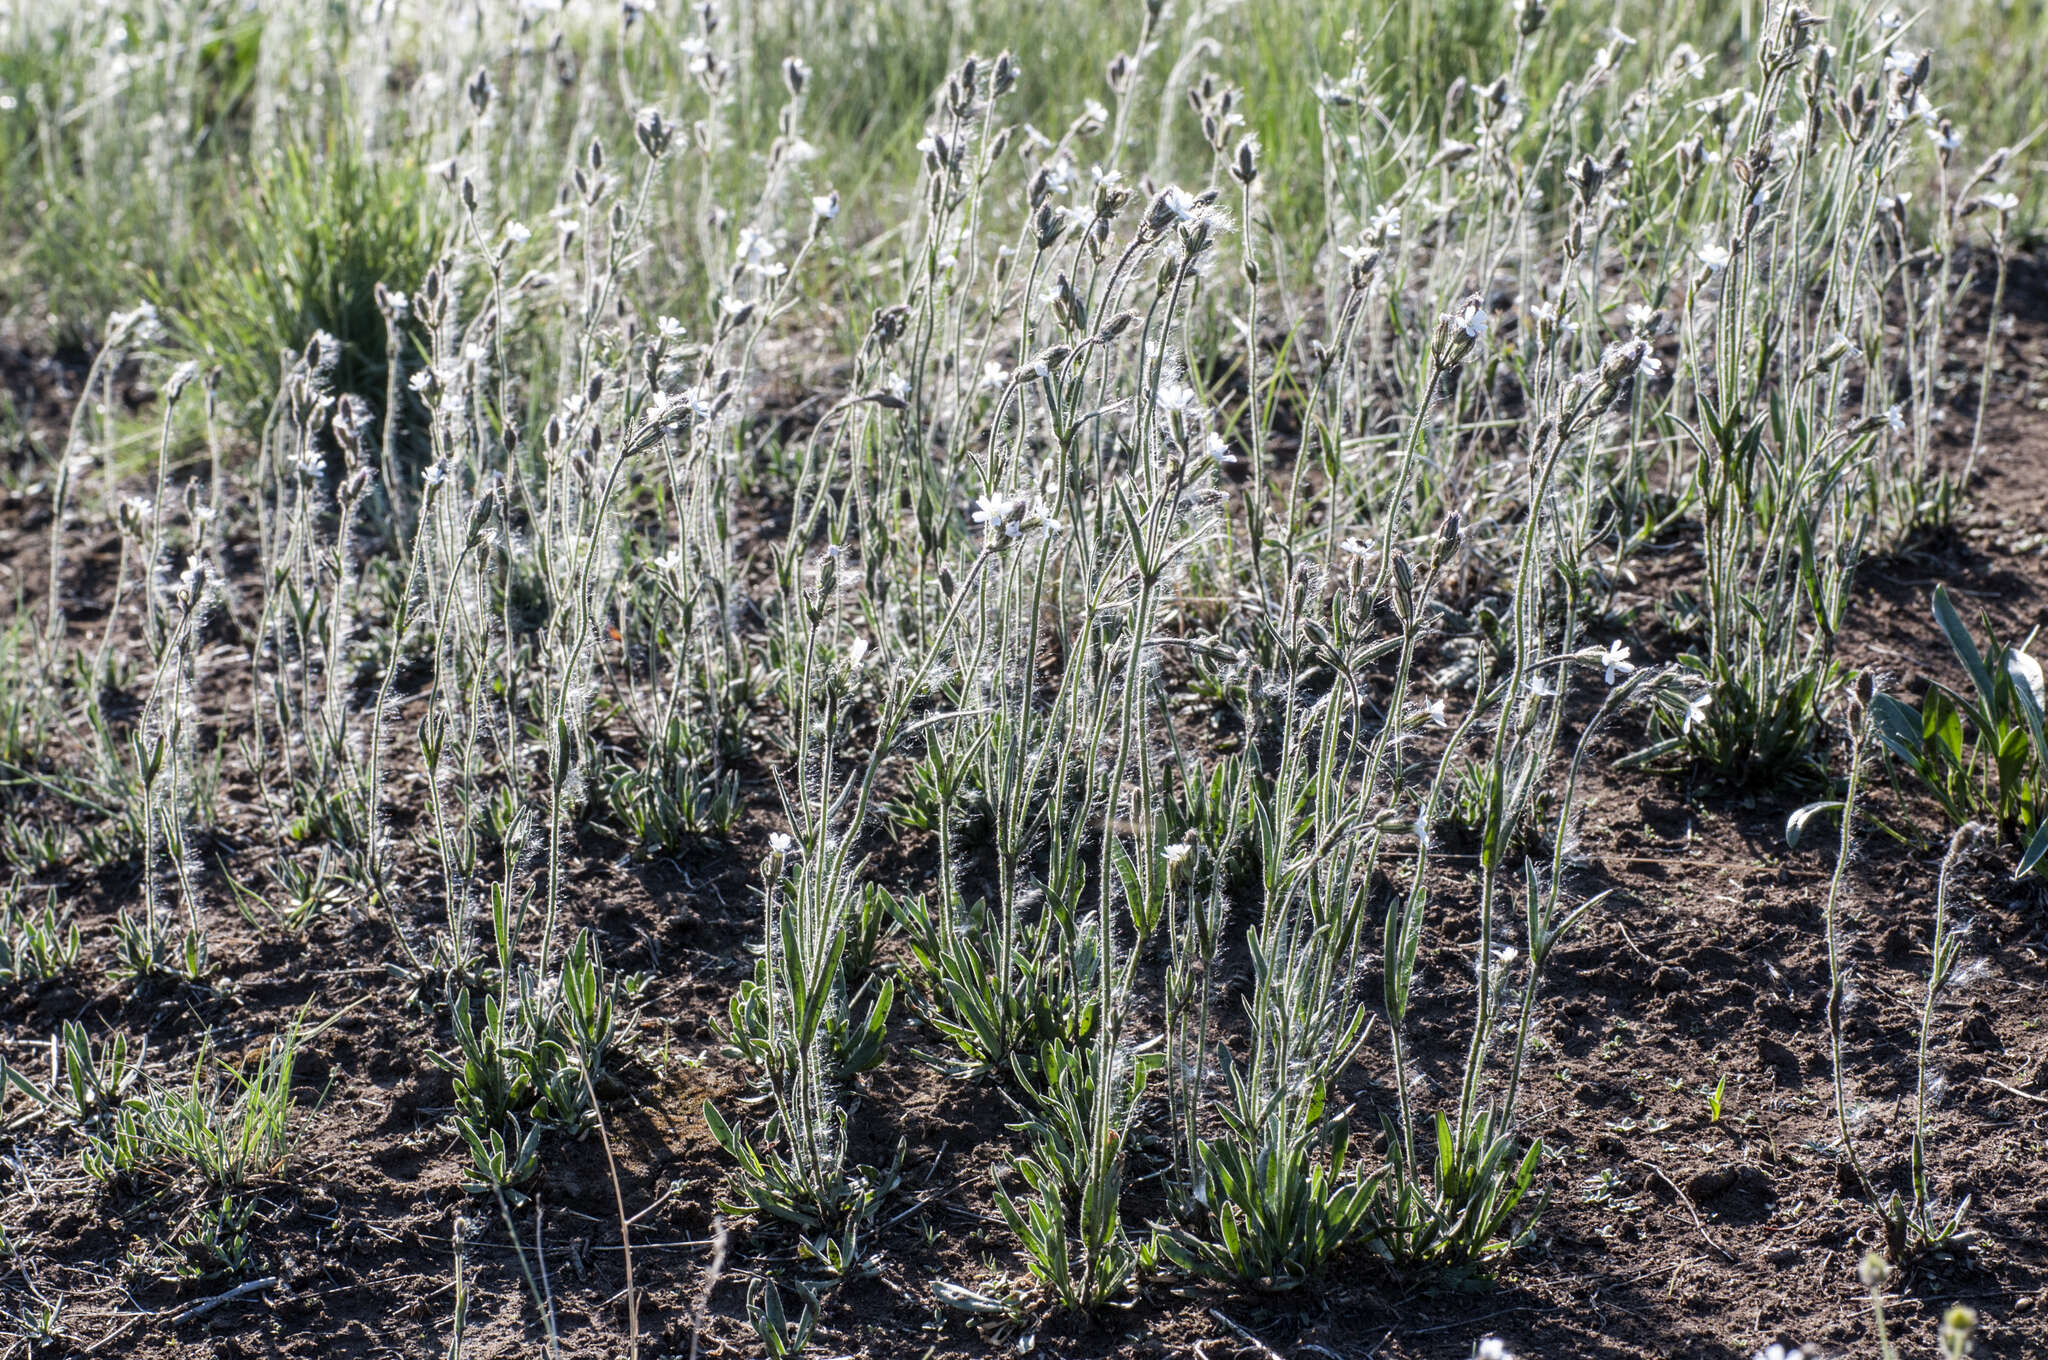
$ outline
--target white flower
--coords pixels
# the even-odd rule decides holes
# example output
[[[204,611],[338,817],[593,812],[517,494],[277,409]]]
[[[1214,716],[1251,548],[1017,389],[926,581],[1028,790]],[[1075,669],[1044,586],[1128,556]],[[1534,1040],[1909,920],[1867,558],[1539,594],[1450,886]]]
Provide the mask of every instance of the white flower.
[[[449,474],[449,465],[446,459],[435,461],[424,470],[423,477],[424,485],[430,487],[440,485],[446,481]]]
[[[1887,425],[1893,433],[1904,433],[1907,429],[1907,422],[1904,416],[1902,405],[1897,402],[1887,407],[1883,417]]]
[[[1206,434],[1204,446],[1205,453],[1219,465],[1235,464],[1239,460],[1230,450],[1230,445],[1221,435],[1212,430]]]
[[[1698,245],[1695,249],[1695,253],[1702,265],[1708,269],[1710,273],[1718,273],[1725,269],[1730,261],[1731,255],[1727,248],[1717,243],[1709,242]]]
[[[1022,531],[1021,513],[1025,503],[1023,497],[1012,497],[999,494],[977,498],[976,506],[971,515],[972,522],[981,525],[990,532],[1002,531],[1012,537],[1018,536]]]
[[[1441,728],[1448,727],[1445,700],[1439,697],[1420,711],[1422,716],[1426,716],[1432,725]]]
[[[1804,1352],[1798,1348],[1788,1348],[1780,1343],[1773,1343],[1753,1354],[1752,1360],[1804,1360]]]
[[[880,390],[897,400],[907,402],[911,393],[912,387],[909,379],[892,368],[884,374],[880,384]]]
[[[814,196],[811,200],[811,205],[814,216],[821,220],[833,220],[839,213],[839,196],[836,189],[822,196]]]
[[[1159,194],[1158,206],[1177,223],[1184,223],[1192,220],[1199,211],[1192,195],[1177,185],[1170,185]]]
[[[1682,726],[1682,732],[1689,733],[1697,726],[1703,725],[1712,702],[1712,692],[1705,692],[1688,699]]]
[[[1368,222],[1367,235],[1384,242],[1399,239],[1401,232],[1401,216],[1398,208],[1390,204],[1381,206],[1374,211]]]
[[[1515,1360],[1513,1355],[1502,1340],[1496,1337],[1488,1336],[1480,1341],[1475,1352],[1475,1360]]]
[[[1366,542],[1354,536],[1345,538],[1339,545],[1342,551],[1356,557],[1363,558],[1371,555],[1373,551],[1372,547]]]
[[[1952,152],[1960,148],[1962,141],[1961,134],[1951,125],[1945,127],[1939,125],[1929,128],[1929,136],[1939,150],[1946,152]]]
[[[1546,677],[1539,675],[1530,678],[1526,683],[1527,692],[1532,696],[1539,699],[1557,696],[1557,690]]]
[[[1641,376],[1653,379],[1661,375],[1664,370],[1664,365],[1661,359],[1652,353],[1645,353],[1641,360],[1638,371]]]
[[[1887,74],[1904,74],[1912,72],[1918,64],[1918,55],[1909,49],[1897,48],[1886,55],[1881,67]]]
[[[1008,382],[1010,375],[999,362],[992,360],[984,362],[980,383],[983,388],[992,390],[1004,387]]]
[[[1629,661],[1630,649],[1617,641],[1609,644],[1600,652],[1598,660],[1603,669],[1604,682],[1611,687],[1616,681],[1617,675],[1627,675],[1637,668]]]
[[[849,664],[850,668],[857,671],[863,666],[870,649],[869,640],[863,637],[856,639],[849,651]]]
[[[657,332],[665,342],[674,342],[680,340],[685,334],[685,327],[675,316],[663,315],[657,318]]]
[[[531,231],[522,223],[516,220],[509,220],[504,225],[503,232],[505,239],[513,245],[523,244],[531,239]]]
[[[793,852],[797,846],[793,837],[785,833],[775,832],[769,836],[769,843],[771,851],[778,855],[787,855]]]
[[[1177,866],[1191,854],[1192,846],[1183,842],[1166,845],[1160,850],[1161,857],[1165,860],[1169,867]]]
[[[1442,320],[1456,327],[1470,340],[1478,340],[1486,335],[1490,326],[1490,319],[1481,300],[1475,296],[1464,303],[1457,312],[1444,314]]]
[[[1191,386],[1172,380],[1161,382],[1155,393],[1155,400],[1161,409],[1172,413],[1195,414],[1202,410],[1197,400],[1197,395]]]
[[[1996,212],[2003,214],[2012,212],[2018,206],[2018,199],[2014,194],[2003,192],[1982,195],[1980,201],[1987,207]]]
[[[750,226],[741,228],[736,245],[736,258],[748,272],[770,277],[781,275],[785,267],[774,260],[778,248],[770,236]]]

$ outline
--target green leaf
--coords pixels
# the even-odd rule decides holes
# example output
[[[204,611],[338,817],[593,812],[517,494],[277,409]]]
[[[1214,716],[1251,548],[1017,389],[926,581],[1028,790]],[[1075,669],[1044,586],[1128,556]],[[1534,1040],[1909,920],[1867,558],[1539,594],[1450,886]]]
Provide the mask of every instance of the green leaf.
[[[1977,647],[1967,628],[1955,610],[1944,585],[1938,585],[1933,595],[1933,611],[1935,619],[1948,639],[1952,649],[1968,673],[1982,704],[1988,707],[1994,700],[1994,683]]]
[[[1799,808],[1788,817],[1785,832],[1786,845],[1790,849],[1796,849],[1809,822],[1822,815],[1840,810],[1843,806],[1842,800],[1826,800],[1809,803]]]
[[[2044,819],[2028,845],[2016,873],[2015,877],[2023,877],[2034,870],[2048,852],[2048,819]]]

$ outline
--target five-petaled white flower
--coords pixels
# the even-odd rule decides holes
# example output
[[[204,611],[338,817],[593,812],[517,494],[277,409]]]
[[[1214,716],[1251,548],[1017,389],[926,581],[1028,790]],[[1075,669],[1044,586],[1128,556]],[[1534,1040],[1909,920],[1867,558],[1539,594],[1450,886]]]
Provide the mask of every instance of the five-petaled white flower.
[[[1804,1360],[1804,1352],[1796,1347],[1789,1348],[1780,1343],[1773,1343],[1753,1354],[1752,1360]]]
[[[1204,452],[1219,465],[1235,464],[1238,460],[1227,441],[1215,431],[1209,431],[1206,436],[1204,444]]]
[[[984,362],[980,383],[983,388],[993,390],[1003,388],[1011,375],[1000,363],[994,360]]]
[[[741,228],[736,245],[736,258],[748,272],[769,277],[779,276],[787,267],[775,260],[777,246],[769,235],[750,226]]]
[[[1490,319],[1481,300],[1475,297],[1470,299],[1455,313],[1445,314],[1444,320],[1453,325],[1471,340],[1479,340],[1487,334],[1490,324]]]
[[[1619,641],[1610,643],[1600,652],[1598,660],[1603,669],[1604,682],[1611,687],[1615,683],[1618,675],[1625,676],[1637,668],[1629,661],[1630,649]]]
[[[1902,404],[1894,403],[1887,408],[1884,414],[1885,422],[1893,433],[1904,433],[1907,428],[1907,422],[1904,415]]]
[[[1422,709],[1420,714],[1427,717],[1432,725],[1440,728],[1448,726],[1445,700],[1439,697]]]
[[[973,522],[981,525],[990,532],[1004,532],[1013,538],[1022,532],[1021,514],[1024,504],[1024,498],[999,495],[977,497],[976,506],[971,516]]]
[[[811,197],[811,205],[814,216],[821,220],[832,220],[838,215],[840,203],[838,192],[834,190],[824,195]]]
[[[1178,842],[1164,847],[1160,851],[1161,856],[1170,867],[1176,866],[1186,859],[1192,852],[1192,846],[1184,842]]]
[[[777,855],[787,855],[793,852],[797,846],[793,837],[786,833],[774,832],[769,837],[770,850]]]
[[[1695,255],[1710,273],[1719,273],[1727,267],[1731,258],[1731,253],[1726,247],[1716,243],[1709,242],[1698,245],[1695,249]]]
[[[1195,414],[1202,410],[1194,390],[1189,385],[1176,381],[1168,380],[1161,383],[1156,390],[1155,399],[1161,409],[1172,413]]]
[[[1703,725],[1712,702],[1712,692],[1704,692],[1687,700],[1681,732],[1689,733],[1697,726]]]
[[[1475,1360],[1516,1360],[1500,1338],[1489,1336],[1480,1341],[1475,1352]]]
[[[685,326],[673,315],[662,315],[657,318],[657,331],[662,340],[672,343],[679,340],[685,335]]]

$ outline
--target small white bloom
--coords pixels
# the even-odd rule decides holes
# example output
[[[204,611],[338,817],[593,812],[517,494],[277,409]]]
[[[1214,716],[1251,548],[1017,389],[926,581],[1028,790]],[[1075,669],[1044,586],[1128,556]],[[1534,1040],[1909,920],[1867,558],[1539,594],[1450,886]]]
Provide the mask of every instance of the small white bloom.
[[[1158,203],[1176,223],[1185,223],[1192,220],[1198,212],[1194,197],[1178,185],[1170,185],[1160,193]]]
[[[1731,254],[1725,247],[1717,243],[1707,242],[1696,246],[1695,253],[1702,265],[1708,269],[1710,273],[1718,273],[1725,269],[1730,262]]]
[[[1342,551],[1355,557],[1363,558],[1371,555],[1373,551],[1371,545],[1354,536],[1345,538],[1339,545]]]
[[[2001,214],[2011,213],[2018,205],[2017,195],[2005,192],[2000,192],[1982,195],[1980,201],[1987,207]]]
[[[1598,659],[1603,669],[1604,682],[1610,686],[1616,683],[1617,675],[1624,676],[1637,669],[1629,660],[1630,649],[1617,641],[1609,643],[1601,652]]]
[[[1959,149],[1962,144],[1961,134],[1951,125],[1945,128],[1938,125],[1929,128],[1929,136],[1939,151],[1952,152]]]
[[[1163,847],[1160,852],[1161,856],[1170,867],[1179,865],[1192,853],[1192,846],[1182,841]]]
[[[992,360],[984,362],[980,383],[983,388],[992,390],[1003,388],[1009,380],[1010,374],[999,362]]]
[[[741,228],[736,245],[736,258],[747,271],[766,276],[775,276],[783,272],[784,267],[775,261],[777,246],[769,235],[750,226]]]
[[[1887,425],[1893,433],[1904,433],[1907,429],[1907,422],[1904,415],[1902,405],[1897,402],[1887,407],[1884,416]]]
[[[1530,678],[1526,683],[1527,692],[1533,697],[1538,698],[1556,697],[1557,693],[1556,689],[1545,676],[1539,675]]]
[[[1398,208],[1389,204],[1375,209],[1368,222],[1366,234],[1382,242],[1398,239],[1401,233],[1401,216]]]
[[[1906,48],[1897,48],[1886,55],[1882,64],[1883,70],[1889,74],[1904,74],[1912,72],[1918,64],[1918,54]]]
[[[1236,463],[1239,459],[1231,451],[1229,443],[1219,434],[1212,430],[1205,437],[1204,452],[1219,465],[1228,465]]]
[[[1422,715],[1427,717],[1432,726],[1442,728],[1448,726],[1445,700],[1439,697],[1422,709]]]
[[[1199,413],[1202,409],[1197,400],[1197,394],[1189,385],[1168,379],[1160,384],[1154,397],[1160,409],[1173,413],[1192,414]]]
[[[524,244],[531,239],[531,231],[523,223],[516,220],[509,220],[504,224],[503,232],[505,239],[510,243],[514,245]]]
[[[793,837],[785,833],[775,832],[769,836],[769,844],[772,852],[778,855],[787,855],[793,852],[797,845]]]
[[[1476,297],[1467,301],[1457,313],[1446,314],[1444,319],[1457,327],[1468,339],[1476,341],[1484,337],[1490,328],[1490,319],[1482,302]]]
[[[663,315],[657,318],[657,333],[666,342],[673,342],[681,340],[686,332],[682,323],[673,315]]]
[[[1480,1341],[1475,1353],[1475,1360],[1516,1360],[1500,1338],[1489,1336]]]
[[[1001,531],[1011,537],[1019,536],[1022,528],[1021,515],[1024,505],[1024,498],[998,494],[977,498],[975,509],[971,513],[971,521],[991,532]]]
[[[1712,692],[1704,692],[1687,700],[1681,732],[1690,733],[1695,727],[1703,725],[1712,702]]]
[[[837,217],[839,210],[839,196],[836,190],[824,195],[811,198],[811,205],[814,216],[821,220],[831,220]]]
[[[856,671],[862,667],[868,655],[870,648],[869,640],[864,637],[855,640],[849,652],[849,666]]]

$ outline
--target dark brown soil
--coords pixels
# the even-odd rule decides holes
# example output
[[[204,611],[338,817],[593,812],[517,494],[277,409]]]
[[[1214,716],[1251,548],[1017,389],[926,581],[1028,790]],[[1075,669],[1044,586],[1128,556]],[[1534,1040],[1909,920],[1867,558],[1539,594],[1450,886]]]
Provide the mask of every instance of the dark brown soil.
[[[1483,1275],[1407,1278],[1366,1257],[1344,1261],[1320,1286],[1274,1296],[1158,1281],[1134,1307],[1087,1322],[1039,1321],[1037,1352],[1057,1356],[1465,1357],[1489,1333],[1527,1357],[1746,1357],[1776,1340],[1825,1356],[1877,1354],[1857,1263],[1875,1239],[1872,1209],[1839,1174],[1824,1017],[1827,970],[1820,920],[1833,858],[1828,835],[1787,851],[1784,820],[1814,789],[1734,795],[1681,777],[1597,773],[1582,822],[1578,888],[1615,890],[1555,962],[1523,1103],[1525,1131],[1542,1139],[1548,1206],[1533,1241]],[[22,1116],[0,1140],[6,1355],[438,1357],[450,1346],[459,1247],[468,1269],[468,1357],[543,1355],[547,1328],[520,1267],[542,1274],[564,1356],[625,1356],[630,1333],[619,1213],[603,1140],[548,1141],[542,1183],[510,1216],[462,1186],[467,1155],[449,1123],[450,1083],[425,1055],[453,1048],[445,1018],[411,1003],[382,917],[347,902],[296,937],[239,915],[227,879],[256,884],[270,847],[244,773],[230,765],[206,857],[214,973],[207,987],[133,988],[90,965],[41,985],[0,984],[0,1053],[40,1077],[49,1036],[67,1019],[140,1038],[167,1072],[189,1071],[196,1053],[247,1054],[300,1015],[325,1027],[301,1057],[297,1156],[260,1194],[250,1261],[239,1276],[181,1279],[165,1245],[204,1197],[161,1179],[106,1187],[83,1176],[70,1143]],[[758,932],[751,887],[771,823],[757,815],[727,838],[649,866],[590,830],[569,859],[573,924],[594,927],[612,964],[652,974],[624,1087],[603,1111],[630,1230],[640,1355],[757,1355],[744,1307],[756,1280],[801,1274],[792,1237],[718,1213],[727,1167],[699,1113],[706,1098],[737,1111],[746,1087],[713,1028]],[[1970,1196],[1968,1244],[1918,1261],[1889,1282],[1885,1307],[1906,1356],[1932,1356],[1939,1311],[1960,1300],[1980,1312],[1979,1356],[2020,1357],[2048,1352],[2048,909],[2037,885],[2012,881],[2008,853],[1968,860],[1956,879],[1971,963],[1936,1023],[1929,1169],[1940,1197]],[[899,1021],[891,1057],[860,1093],[851,1119],[860,1158],[882,1163],[903,1140],[903,1181],[866,1237],[879,1271],[845,1286],[825,1304],[815,1354],[888,1357],[997,1356],[1018,1337],[980,1334],[935,1301],[936,1280],[988,1288],[1019,1269],[989,1190],[1011,1147],[994,1090],[938,1075],[909,1056],[920,1040]],[[2048,272],[2016,277],[2018,307],[1969,511],[1958,529],[1866,568],[1841,650],[1845,664],[1881,670],[1900,691],[1960,678],[1928,615],[1936,581],[2017,637],[2048,623]],[[1845,884],[1851,966],[1847,1081],[1857,1136],[1884,1186],[1902,1184],[1919,1000],[1944,826],[1926,800],[1880,787]],[[1456,872],[1432,907],[1416,1029],[1429,1101],[1456,1084],[1476,921]],[[0,584],[40,619],[48,495],[31,486],[0,494]],[[91,870],[78,859],[24,892],[53,887],[86,928],[88,965],[108,952],[113,914],[139,890],[134,863]],[[83,369],[0,347],[0,375],[49,454]],[[104,617],[116,543],[108,534],[70,544],[66,610],[76,626]],[[1373,1128],[1391,1096],[1377,1042],[1349,1081],[1360,1129]],[[1665,574],[1647,570],[1633,608],[1639,658],[1656,647],[1649,619]],[[0,788],[0,817],[58,818],[47,792]],[[234,750],[233,689],[206,696],[200,706]],[[273,1280],[189,1322],[178,1315],[246,1280]],[[55,1304],[57,1339],[33,1339],[28,1318]],[[1627,733],[1607,737],[1600,769],[1628,749]],[[242,665],[225,638],[205,666]],[[766,778],[747,790],[755,807],[774,805]]]

